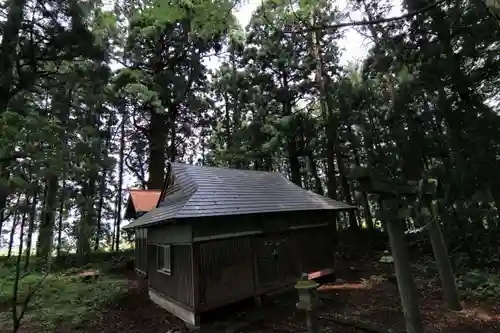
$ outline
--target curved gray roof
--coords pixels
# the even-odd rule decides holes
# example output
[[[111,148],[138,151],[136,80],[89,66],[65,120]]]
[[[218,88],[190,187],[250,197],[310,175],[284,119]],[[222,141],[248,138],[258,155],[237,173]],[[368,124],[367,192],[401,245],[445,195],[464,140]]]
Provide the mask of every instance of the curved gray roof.
[[[346,210],[355,209],[355,207],[317,194],[299,187],[277,172],[271,172],[225,168],[198,166],[176,163],[170,163],[170,171],[168,177],[173,176],[173,184],[169,185],[164,190],[164,199],[156,207],[123,228],[128,229],[163,222],[173,219],[196,217],[234,215],[274,212],[317,210]]]

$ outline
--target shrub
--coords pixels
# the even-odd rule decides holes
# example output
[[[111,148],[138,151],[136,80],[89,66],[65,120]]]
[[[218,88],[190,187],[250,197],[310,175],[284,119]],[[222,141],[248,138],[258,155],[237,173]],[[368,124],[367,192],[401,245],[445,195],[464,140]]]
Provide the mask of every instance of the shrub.
[[[457,285],[467,297],[472,297],[482,299],[492,299],[497,297],[500,293],[500,279],[498,275],[493,274],[479,270],[472,270],[461,276],[457,280]]]

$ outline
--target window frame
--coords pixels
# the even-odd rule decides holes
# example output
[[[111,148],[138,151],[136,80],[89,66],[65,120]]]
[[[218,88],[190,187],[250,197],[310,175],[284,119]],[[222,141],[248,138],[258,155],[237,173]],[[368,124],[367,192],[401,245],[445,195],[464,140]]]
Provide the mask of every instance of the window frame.
[[[157,272],[167,275],[171,276],[172,274],[172,264],[171,245],[169,244],[156,244],[157,247],[156,252],[157,250],[156,266]],[[163,251],[163,262],[160,263],[160,251]],[[168,259],[168,261],[165,260]]]

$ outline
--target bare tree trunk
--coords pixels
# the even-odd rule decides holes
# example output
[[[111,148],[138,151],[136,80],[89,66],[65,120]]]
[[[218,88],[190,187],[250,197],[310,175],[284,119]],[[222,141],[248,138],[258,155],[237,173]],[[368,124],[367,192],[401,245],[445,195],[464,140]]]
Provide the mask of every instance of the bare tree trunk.
[[[169,161],[174,162],[175,162],[177,155],[177,131],[176,122],[178,110],[178,104],[174,104],[169,107],[169,118],[168,123],[169,121],[170,135],[170,144],[168,150],[168,157]],[[160,188],[160,190],[163,185],[164,178],[163,176],[162,181]]]
[[[114,230],[114,246],[114,250],[118,251],[120,246],[120,228],[122,216],[122,202],[123,188],[124,166],[125,137],[125,107],[123,104],[122,109],[122,120],[120,132],[120,137],[119,160],[118,189],[116,205],[116,214],[115,218],[116,220]]]
[[[18,202],[14,209],[16,209],[15,213],[14,213],[12,225],[10,233],[8,251],[7,258],[11,258],[13,246],[14,239],[16,228],[18,224],[19,220],[19,208],[18,210],[19,203],[19,199]]]
[[[321,195],[324,195],[324,192],[320,177],[319,177],[317,169],[316,161],[315,159],[312,151],[309,151],[307,154],[308,161],[308,165],[311,175],[313,178],[314,184],[314,188],[315,192]]]
[[[349,182],[347,178],[347,172],[344,164],[342,160],[342,154],[337,146],[336,151],[337,163],[339,171],[342,188],[343,199],[350,205],[352,205],[352,199]],[[352,210],[348,212],[349,228],[353,230],[358,230],[359,226],[356,217],[356,211]]]
[[[149,161],[148,170],[149,176],[147,184],[148,189],[161,189],[163,185],[165,173],[165,157],[166,129],[165,131],[166,122],[165,115],[152,110],[151,111],[151,121],[148,135],[149,147]]]
[[[102,178],[101,180],[99,192],[99,200],[98,207],[97,220],[96,237],[95,242],[94,249],[96,252],[99,248],[99,246],[101,231],[101,227],[102,213],[103,209],[105,192],[106,186],[106,170],[103,170]]]
[[[13,333],[17,333],[20,329],[22,320],[28,308],[28,306],[34,294],[38,291],[48,274],[49,269],[45,274],[34,286],[30,286],[28,293],[22,302],[19,302],[19,283],[21,279],[21,264],[23,249],[24,238],[25,218],[23,218],[20,228],[19,239],[19,248],[16,263],[16,269],[12,291],[12,308],[11,308],[13,327]],[[27,212],[26,206],[23,213]]]
[[[49,262],[52,255],[53,236],[55,217],[56,203],[58,187],[58,178],[56,174],[52,173],[47,176],[46,183],[46,194],[44,200],[44,205],[41,214],[39,235],[37,245],[37,256],[41,258],[45,262]]]
[[[90,240],[94,229],[95,215],[94,201],[95,197],[95,191],[96,177],[95,172],[89,176],[89,178],[83,188],[84,201],[81,207],[81,219],[78,224],[77,252],[78,262],[80,264],[85,264],[91,251]]]
[[[59,257],[61,252],[62,242],[62,241],[63,219],[66,196],[66,180],[64,175],[63,178],[60,197],[60,199],[58,217],[58,226],[57,230],[58,230],[57,244],[56,253],[57,257]]]
[[[316,61],[316,68],[315,79],[318,84],[321,98],[321,112],[324,124],[325,124],[326,146],[326,163],[327,185],[327,193],[329,198],[337,199],[337,184],[335,166],[335,150],[337,138],[337,126],[329,98],[325,76],[324,63],[322,58],[322,54],[320,42],[322,37],[320,32],[313,31],[311,37],[312,51],[314,58]],[[316,9],[314,9],[311,18],[312,24],[315,25],[316,17]]]
[[[36,210],[38,197],[38,190],[39,189],[35,188],[32,199],[29,219],[28,232],[26,243],[26,258],[24,267],[24,271],[26,272],[29,266],[32,247],[33,234],[35,227]],[[37,185],[36,183],[35,186]]]
[[[6,21],[3,25],[4,29],[3,30],[2,39],[0,47],[1,52],[0,65],[0,114],[5,112],[12,96],[12,89],[14,74],[15,62],[19,38],[19,32],[21,28],[26,0],[13,0],[9,2],[9,7]]]

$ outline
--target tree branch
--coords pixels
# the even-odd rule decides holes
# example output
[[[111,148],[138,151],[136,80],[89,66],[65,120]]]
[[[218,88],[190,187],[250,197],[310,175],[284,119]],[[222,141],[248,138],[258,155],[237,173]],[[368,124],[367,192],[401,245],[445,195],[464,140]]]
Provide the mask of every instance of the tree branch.
[[[336,24],[330,25],[322,25],[310,26],[300,30],[288,31],[283,32],[290,33],[299,33],[315,31],[330,30],[336,30],[341,28],[359,26],[374,25],[394,22],[418,15],[437,7],[446,2],[448,0],[440,0],[419,9],[411,11],[405,14],[398,16],[377,19],[371,20],[365,20],[349,22],[344,22]]]

